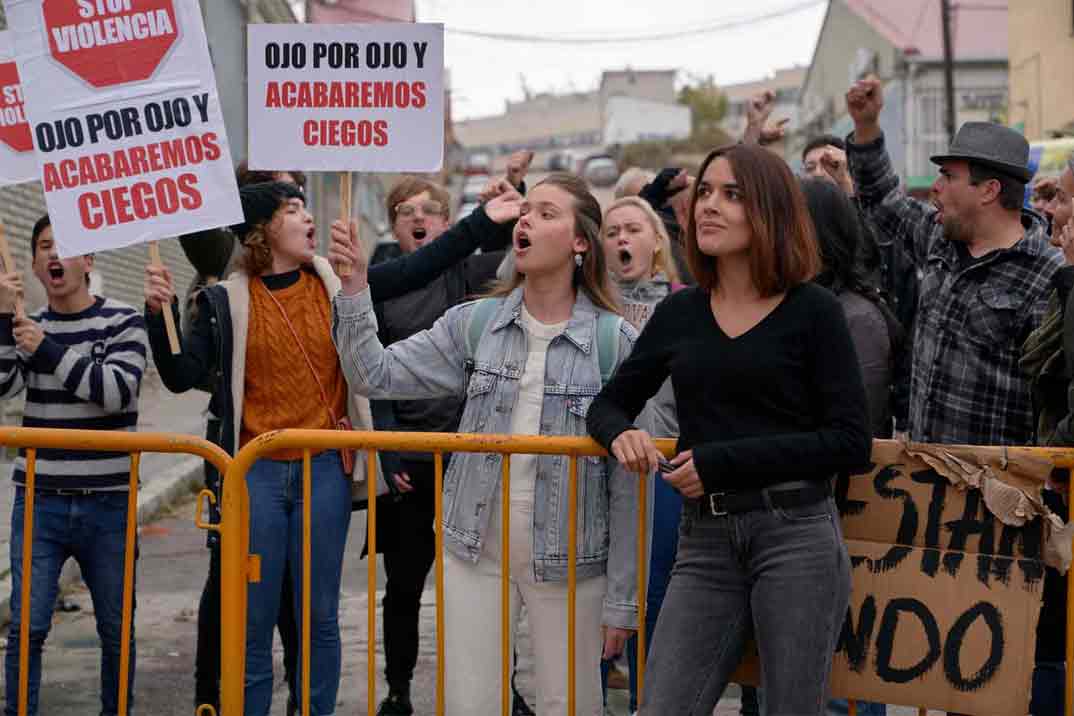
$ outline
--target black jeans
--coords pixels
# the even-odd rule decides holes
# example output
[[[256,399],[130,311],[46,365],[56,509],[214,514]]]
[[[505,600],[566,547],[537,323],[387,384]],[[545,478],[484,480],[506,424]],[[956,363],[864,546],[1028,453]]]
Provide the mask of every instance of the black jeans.
[[[435,560],[435,533],[433,527],[435,507],[434,463],[404,460],[402,464],[415,488],[414,492],[404,494],[398,501],[381,500],[377,505],[385,507],[378,515],[377,535],[387,577],[383,602],[383,628],[386,665],[385,676],[391,690],[408,689],[417,661],[419,646],[419,615],[422,596],[428,574]]]
[[[850,566],[834,501],[830,498],[815,503],[791,508],[759,510],[719,517],[698,517],[696,503],[688,502],[684,508],[678,550],[669,589],[659,616],[648,666],[641,713],[645,715],[709,716],[717,704],[752,635],[758,645],[767,715],[774,716],[822,716],[825,712],[832,653],[847,611],[850,589]]]
[[[195,668],[195,707],[204,704],[211,704],[219,714],[221,663],[221,561],[219,541],[210,546],[210,566],[199,604]],[[297,674],[297,659],[299,647],[299,633],[293,607],[291,580],[285,570],[281,595],[277,627],[284,650],[285,676],[290,695],[294,698]]]

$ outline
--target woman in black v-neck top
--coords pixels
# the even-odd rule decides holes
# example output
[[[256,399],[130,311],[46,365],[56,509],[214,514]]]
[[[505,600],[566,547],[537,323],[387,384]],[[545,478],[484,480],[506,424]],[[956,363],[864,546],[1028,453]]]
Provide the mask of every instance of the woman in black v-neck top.
[[[698,286],[675,293],[658,306],[629,357],[589,408],[589,433],[631,469],[655,470],[658,457],[650,437],[631,422],[670,375],[680,420],[679,454],[663,477],[687,497],[675,569],[655,632],[641,714],[711,714],[750,638],[757,640],[769,713],[823,714],[830,663],[849,597],[849,563],[829,485],[834,474],[865,468],[871,447],[866,400],[857,359],[840,303],[829,291],[809,282],[819,269],[819,252],[801,189],[784,162],[764,150],[740,144],[711,153],[701,167],[691,206],[686,248]]]

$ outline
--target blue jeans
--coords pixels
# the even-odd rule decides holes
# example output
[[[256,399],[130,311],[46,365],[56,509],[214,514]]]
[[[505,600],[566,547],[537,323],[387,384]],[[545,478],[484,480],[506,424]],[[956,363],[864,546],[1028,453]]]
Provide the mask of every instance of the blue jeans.
[[[114,716],[118,709],[118,700],[125,548],[128,492],[116,491],[84,496],[59,496],[40,493],[35,495],[29,638],[28,715],[33,716],[38,712],[42,646],[50,631],[62,567],[69,558],[75,558],[91,596],[101,648],[101,716]],[[22,561],[25,494],[23,487],[17,487],[11,518],[10,562],[12,579],[11,618],[5,662],[6,694],[5,716],[17,715],[23,566]],[[135,632],[132,618],[128,683],[128,694],[133,695],[135,664]]]
[[[683,501],[681,494],[659,477],[654,481],[653,500],[653,515],[649,578],[646,599],[646,639],[647,651],[651,649],[657,620],[670,581],[678,544],[678,533]],[[629,674],[629,711],[637,711],[637,637],[631,637],[626,646]],[[602,686],[605,704],[607,700],[607,680],[612,661],[601,661]]]
[[[704,716],[711,714],[744,652],[750,636],[758,646],[767,713],[821,716],[825,711],[832,654],[846,613],[850,591],[850,565],[834,501],[829,498],[815,503],[719,516],[700,516],[693,502],[684,508],[675,567],[654,636],[641,714]]]
[[[246,477],[250,503],[250,552],[261,557],[261,581],[249,585],[245,698],[245,716],[268,716],[271,707],[273,684],[272,648],[285,566],[289,563],[293,583],[294,611],[298,624],[302,624],[302,530],[303,494],[302,461],[279,461],[263,459],[255,463]],[[351,515],[351,480],[343,473],[338,451],[328,450],[312,458],[311,586],[310,702],[313,716],[327,716],[334,713],[341,672],[341,647],[338,615],[343,557]],[[302,663],[304,645],[300,645],[298,665]],[[301,671],[299,667],[297,681],[301,689]]]
[[[1062,716],[1065,703],[1065,662],[1037,662],[1032,676],[1032,694],[1029,713],[1033,716]]]

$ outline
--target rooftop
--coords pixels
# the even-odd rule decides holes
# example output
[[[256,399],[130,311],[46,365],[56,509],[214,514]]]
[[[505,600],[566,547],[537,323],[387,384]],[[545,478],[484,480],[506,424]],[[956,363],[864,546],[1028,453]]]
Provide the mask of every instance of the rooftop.
[[[943,55],[940,2],[933,0],[841,0],[853,12],[858,15],[902,52],[917,55],[924,60],[941,59]],[[954,55],[956,59],[1008,59],[1008,45],[1007,0],[988,0],[987,3],[952,3],[952,30]]]

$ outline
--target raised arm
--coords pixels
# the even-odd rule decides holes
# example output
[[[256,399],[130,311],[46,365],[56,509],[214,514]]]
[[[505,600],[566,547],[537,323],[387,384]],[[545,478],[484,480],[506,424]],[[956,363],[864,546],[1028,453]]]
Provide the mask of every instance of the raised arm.
[[[485,251],[501,249],[510,243],[512,222],[518,218],[521,196],[516,192],[508,192],[477,208],[468,216],[457,222],[436,240],[414,252],[373,266],[368,269],[368,283],[375,301],[380,302],[401,296],[425,286],[454,265],[464,260],[480,247]]]
[[[342,288],[333,300],[333,337],[345,376],[353,389],[370,398],[387,400],[422,399],[462,395],[465,389],[466,363],[464,326],[472,304],[452,308],[430,328],[385,348],[378,336],[377,321],[366,272],[366,255],[359,244],[355,222],[348,227],[337,221],[333,226],[329,258],[335,266],[350,266],[350,274],[341,277]]]
[[[927,258],[935,228],[935,207],[928,203],[909,197],[901,190],[899,181],[886,150],[884,134],[879,124],[879,116],[883,107],[883,88],[876,76],[870,76],[852,85],[846,96],[848,112],[854,122],[854,131],[847,139],[847,158],[858,201],[862,209],[878,230],[898,242],[918,266],[923,265]]]

